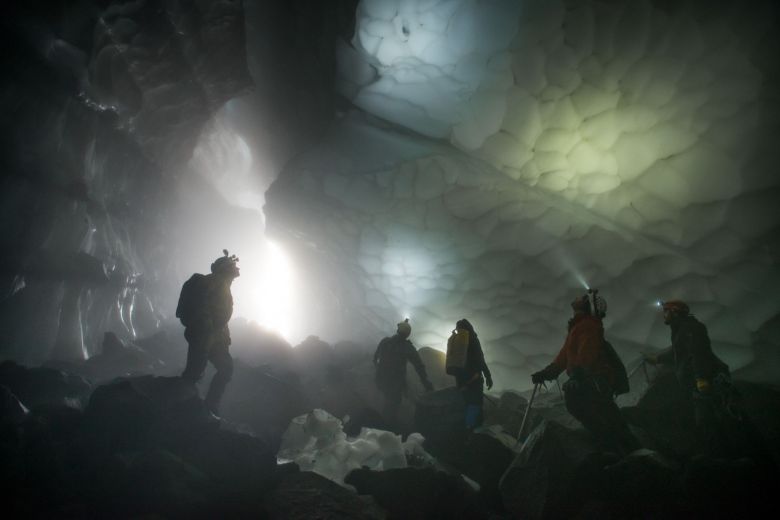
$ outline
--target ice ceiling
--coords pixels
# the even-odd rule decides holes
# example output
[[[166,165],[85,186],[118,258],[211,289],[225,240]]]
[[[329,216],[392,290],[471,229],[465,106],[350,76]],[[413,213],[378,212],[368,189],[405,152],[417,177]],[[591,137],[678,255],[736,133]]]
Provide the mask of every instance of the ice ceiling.
[[[771,3],[716,6],[706,3],[559,1],[414,1],[364,0],[359,3],[354,38],[339,45],[339,89],[356,108],[342,116],[319,144],[295,160],[269,190],[265,209],[269,232],[297,258],[310,258],[311,284],[332,297],[324,319],[315,325],[326,337],[351,334],[370,337],[392,332],[394,322],[410,315],[416,345],[443,348],[456,319],[467,317],[476,325],[498,387],[511,387],[548,362],[564,338],[569,303],[585,284],[599,288],[609,303],[607,335],[628,361],[642,349],[667,346],[668,334],[652,304],[659,298],[683,298],[709,327],[715,349],[736,369],[752,361],[766,335],[756,334],[780,313],[778,254],[778,182],[774,158],[777,124],[777,73],[768,39],[777,19]]]
[[[294,343],[312,333],[330,342],[353,338],[370,349],[404,317],[411,317],[414,344],[441,349],[456,320],[466,316],[478,331],[498,389],[527,386],[529,373],[548,363],[563,340],[570,302],[586,285],[599,288],[609,303],[607,336],[628,362],[642,349],[668,345],[668,333],[653,305],[657,299],[683,298],[709,327],[715,348],[733,366],[768,366],[775,381],[780,370],[780,216],[776,150],[780,125],[778,8],[772,1],[394,0],[314,2],[90,2],[61,2],[57,11],[36,4],[14,5],[0,38],[13,52],[0,57],[3,70],[0,129],[4,138],[0,231],[0,355],[36,365],[48,359],[81,359],[98,351],[105,330],[132,341],[165,328],[181,340],[181,327],[171,318],[181,283],[194,271],[203,272],[224,247],[240,256],[243,274],[235,288],[236,313],[282,331]]]

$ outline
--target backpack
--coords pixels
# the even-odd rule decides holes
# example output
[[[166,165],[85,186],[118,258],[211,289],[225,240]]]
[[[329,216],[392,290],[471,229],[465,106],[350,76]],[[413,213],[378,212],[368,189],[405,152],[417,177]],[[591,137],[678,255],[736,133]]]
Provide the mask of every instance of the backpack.
[[[470,338],[469,332],[464,329],[455,329],[448,340],[447,345],[445,367],[447,375],[457,376],[465,369]]]
[[[180,319],[181,323],[186,327],[193,325],[199,310],[203,305],[207,295],[207,276],[199,273],[195,273],[184,283],[181,290],[175,316]]]
[[[622,361],[610,343],[605,339],[603,344],[605,355],[613,376],[613,394],[617,396],[623,394],[628,393],[630,389],[628,377],[626,369]]]

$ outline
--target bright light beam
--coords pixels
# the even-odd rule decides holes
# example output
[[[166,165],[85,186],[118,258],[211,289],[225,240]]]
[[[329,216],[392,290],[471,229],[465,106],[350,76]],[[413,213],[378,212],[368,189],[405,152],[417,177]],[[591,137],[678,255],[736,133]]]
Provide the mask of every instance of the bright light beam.
[[[264,328],[276,332],[290,342],[293,331],[293,312],[296,290],[293,269],[285,253],[274,243],[266,242],[261,253],[257,251],[241,255],[241,276],[234,282],[233,291],[236,306],[235,315],[257,323]]]

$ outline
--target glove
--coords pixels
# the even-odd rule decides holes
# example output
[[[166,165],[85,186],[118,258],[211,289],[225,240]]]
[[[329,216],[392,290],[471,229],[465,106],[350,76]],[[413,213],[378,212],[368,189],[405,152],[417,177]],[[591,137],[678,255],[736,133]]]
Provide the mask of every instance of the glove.
[[[422,382],[422,383],[424,387],[427,392],[430,392],[434,390],[434,388],[431,382],[427,380],[426,380]]]
[[[654,365],[658,364],[658,357],[655,355],[643,353],[642,354],[644,362]]]
[[[490,390],[492,388],[493,384],[492,377],[489,375],[487,375],[486,378],[486,385],[488,390]]]
[[[707,393],[710,391],[711,387],[709,380],[697,378],[696,381],[696,386],[697,390],[701,393]]]
[[[532,374],[532,381],[535,385],[538,384],[542,384],[547,379],[545,370],[541,370]]]

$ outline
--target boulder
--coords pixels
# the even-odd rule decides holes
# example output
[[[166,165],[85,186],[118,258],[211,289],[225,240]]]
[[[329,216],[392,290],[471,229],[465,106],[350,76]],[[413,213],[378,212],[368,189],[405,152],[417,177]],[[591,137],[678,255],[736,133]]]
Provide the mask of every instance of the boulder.
[[[86,410],[86,415],[96,446],[113,452],[139,449],[143,447],[158,445],[166,440],[192,435],[196,431],[218,428],[198,394],[195,386],[177,377],[140,376],[140,377],[119,379],[99,387],[93,392]]]
[[[29,411],[11,391],[6,385],[0,385],[0,425],[12,425],[21,423],[26,418]]]
[[[505,508],[515,517],[532,519],[549,518],[566,518],[574,516],[589,497],[597,495],[603,478],[602,469],[606,462],[597,450],[584,430],[570,430],[554,422],[545,422],[530,434],[520,452],[511,463],[502,477],[499,488]]]
[[[163,362],[141,348],[132,344],[125,345],[113,332],[105,332],[101,352],[89,358],[83,363],[82,372],[93,381],[99,382],[106,381],[119,377],[155,373],[161,372],[166,366]]]
[[[327,479],[313,472],[295,472],[287,475],[274,490],[266,496],[266,505],[269,518],[273,520],[308,520],[314,518],[321,520],[384,520],[388,515],[371,497],[362,497]]]
[[[310,409],[309,402],[303,394],[297,378],[271,371],[269,367],[252,367],[239,360],[235,360],[233,378],[228,386],[220,407],[220,414],[227,420],[247,425],[274,450],[278,448],[283,433],[292,419]]]
[[[28,409],[43,404],[59,404],[68,403],[80,406],[86,401],[92,389],[92,385],[82,377],[70,374],[57,369],[44,367],[36,368],[28,368],[11,361],[3,361],[0,365],[0,385],[6,386]]]
[[[746,458],[731,460],[697,457],[690,461],[683,476],[683,484],[690,507],[702,518],[736,518],[753,516],[765,511],[762,505],[769,497],[778,496],[778,477],[776,472],[768,471],[753,460]]]
[[[179,455],[210,477],[213,481],[220,496],[239,497],[257,496],[269,487],[274,479],[277,461],[275,453],[261,440],[251,435],[220,429],[206,429],[198,434],[180,438],[177,445],[170,446],[170,450]]]
[[[96,492],[97,501],[103,514],[110,517],[153,516],[181,518],[204,517],[204,513],[212,507],[213,494],[210,480],[205,474],[176,455],[167,450],[156,449],[119,453],[110,458],[104,466],[99,469],[98,487]]]
[[[604,490],[606,497],[612,504],[614,509],[622,517],[641,517],[648,513],[661,517],[668,517],[679,511],[683,498],[681,471],[679,464],[660,453],[643,448],[635,451],[614,464],[606,467],[604,479],[605,485]]]
[[[347,475],[345,482],[355,487],[360,495],[371,495],[377,503],[388,511],[391,518],[417,519],[436,518],[471,519],[488,518],[488,514],[481,505],[475,492],[460,476],[450,474],[430,468],[405,468],[374,471],[362,468],[354,470]]]
[[[655,379],[640,398],[635,406],[623,407],[621,411],[628,423],[642,429],[644,433],[642,437],[643,443],[654,449],[673,457],[689,457],[695,448],[693,413],[691,398],[685,394],[672,371],[664,370],[659,372]]]
[[[435,450],[437,446],[443,449],[446,446],[451,445],[456,437],[462,437],[465,432],[465,425],[464,420],[465,406],[461,392],[455,387],[450,387],[421,395],[415,400],[414,429],[426,438],[426,450],[430,446]]]

